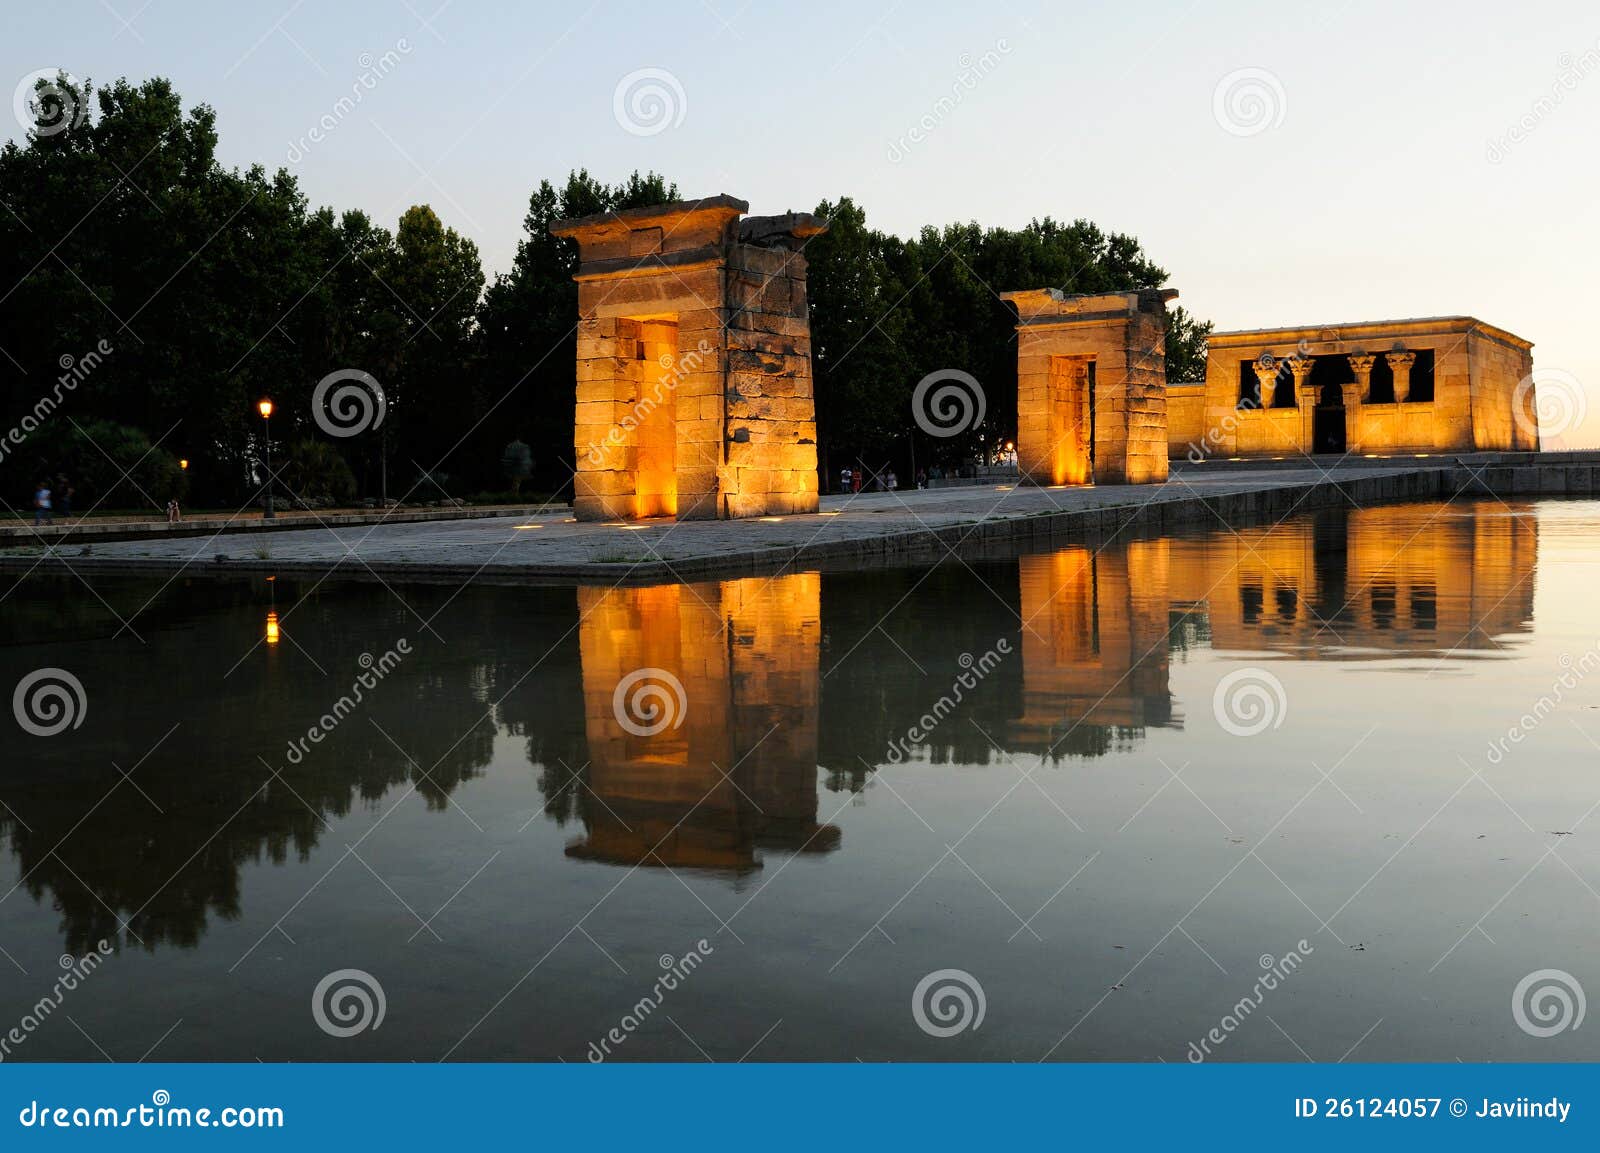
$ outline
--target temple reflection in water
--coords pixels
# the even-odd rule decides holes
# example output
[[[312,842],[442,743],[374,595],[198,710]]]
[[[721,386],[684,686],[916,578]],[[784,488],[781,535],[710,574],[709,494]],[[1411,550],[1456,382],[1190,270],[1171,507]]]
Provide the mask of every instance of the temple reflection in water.
[[[78,953],[102,936],[146,946],[196,946],[211,916],[239,918],[244,868],[302,864],[353,810],[395,806],[414,788],[442,821],[469,783],[510,752],[514,789],[569,831],[566,853],[575,860],[744,874],[761,867],[763,853],[849,851],[839,829],[818,816],[821,794],[859,788],[909,731],[923,731],[916,754],[932,762],[981,766],[1014,756],[1085,757],[1136,749],[1147,729],[1182,725],[1170,667],[1199,646],[1317,661],[1497,655],[1531,626],[1538,533],[1532,508],[1478,505],[1413,505],[1312,514],[1278,526],[1067,548],[1008,561],[746,579],[642,588],[408,590],[409,608],[372,585],[306,586],[220,581],[187,582],[139,618],[150,644],[131,665],[109,638],[155,591],[145,582],[111,583],[61,610],[42,598],[14,597],[0,625],[0,659],[11,684],[40,662],[41,643],[63,647],[108,723],[15,747],[0,783],[0,822],[24,893],[59,910],[63,940]],[[416,650],[303,765],[284,762],[284,746],[327,710],[363,652],[381,652],[408,631]],[[664,670],[683,687],[682,722],[640,734],[618,720],[616,686],[639,668]],[[921,722],[978,657],[1004,639],[1010,650],[932,729]],[[259,644],[267,605],[276,603],[284,644]],[[446,644],[415,628],[436,606]],[[132,785],[114,768],[140,757]]]
[[[579,588],[580,639],[588,760],[587,803],[581,805],[587,834],[567,847],[568,856],[630,865],[715,868],[743,872],[758,867],[757,848],[769,847],[821,853],[839,845],[839,829],[818,825],[817,750],[820,678],[821,576],[809,573],[792,576],[639,588]],[[650,718],[630,706],[617,687],[641,669],[651,674],[637,685],[657,692]]]

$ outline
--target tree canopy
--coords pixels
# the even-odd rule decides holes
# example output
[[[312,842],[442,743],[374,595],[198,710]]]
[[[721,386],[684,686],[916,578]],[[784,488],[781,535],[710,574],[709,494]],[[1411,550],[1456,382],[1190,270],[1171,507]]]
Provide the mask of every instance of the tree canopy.
[[[187,109],[168,80],[70,86],[64,76],[55,87],[88,115],[45,126],[0,152],[0,420],[0,497],[16,508],[31,481],[67,471],[77,491],[74,506],[155,504],[181,492],[209,508],[246,504],[260,495],[263,425],[255,401],[272,397],[274,460],[289,495],[330,501],[380,495],[417,501],[518,487],[557,492],[571,481],[577,247],[548,233],[555,219],[678,200],[678,186],[652,172],[608,184],[582,169],[532,190],[513,266],[486,283],[478,248],[424,203],[407,208],[391,228],[359,211],[310,206],[289,170],[227,169],[217,159],[216,113],[203,103]],[[905,239],[871,228],[860,206],[844,195],[816,206],[832,227],[807,245],[819,432],[825,463],[952,463],[1015,433],[1014,315],[996,289],[1051,286],[1075,293],[1159,286],[1167,277],[1131,237],[1045,216],[1015,230],[952,223]],[[911,421],[910,392],[925,374],[948,367],[973,373],[988,398],[985,423],[959,438],[932,440]],[[332,431],[313,408],[319,381],[350,368],[371,374],[383,391],[383,422]],[[1171,380],[1199,374],[1208,327],[1175,309],[1168,347]],[[504,454],[513,442],[527,447],[509,471]]]

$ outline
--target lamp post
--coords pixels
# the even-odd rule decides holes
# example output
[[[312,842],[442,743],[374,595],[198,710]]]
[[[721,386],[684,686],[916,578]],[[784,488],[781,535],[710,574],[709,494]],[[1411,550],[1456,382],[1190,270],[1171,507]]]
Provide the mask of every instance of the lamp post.
[[[272,485],[270,418],[274,406],[270,399],[263,398],[258,403],[258,410],[263,420],[264,430],[266,439],[265,444],[266,495],[263,519],[272,519],[276,516],[273,508]]]

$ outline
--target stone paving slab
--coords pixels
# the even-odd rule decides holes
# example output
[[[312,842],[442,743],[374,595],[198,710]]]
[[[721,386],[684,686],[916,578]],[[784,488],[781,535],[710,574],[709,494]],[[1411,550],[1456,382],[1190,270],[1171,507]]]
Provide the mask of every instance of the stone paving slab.
[[[1115,533],[1135,524],[1158,529],[1225,524],[1253,515],[1281,515],[1294,509],[1438,496],[1448,483],[1446,468],[1368,468],[1217,472],[1191,477],[1176,475],[1164,485],[1048,488],[997,486],[824,497],[820,513],[725,521],[575,522],[564,505],[535,515],[284,531],[265,535],[136,540],[58,547],[0,548],[0,571],[70,570],[81,575],[105,571],[328,573],[357,578],[645,582],[757,572],[820,564],[936,561],[952,555],[975,556],[999,546]]]

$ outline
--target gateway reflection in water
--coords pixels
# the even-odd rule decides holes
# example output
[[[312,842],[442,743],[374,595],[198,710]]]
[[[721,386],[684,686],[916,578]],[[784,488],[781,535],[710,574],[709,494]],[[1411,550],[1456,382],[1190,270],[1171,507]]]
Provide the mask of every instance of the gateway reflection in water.
[[[1583,934],[1555,928],[1500,946],[1457,940],[1544,852],[1464,770],[1558,672],[1588,619],[1582,592],[1543,581],[1544,639],[1533,629],[1539,550],[1593,563],[1600,508],[1583,502],[1507,507],[1496,501],[1317,513],[1276,526],[1068,547],[1006,561],[621,588],[406,588],[404,605],[381,586],[182,580],[137,617],[144,647],[120,629],[160,582],[104,581],[105,605],[56,581],[17,582],[0,617],[4,684],[46,664],[71,669],[87,686],[89,722],[54,739],[11,740],[0,784],[10,872],[0,883],[0,943],[30,975],[105,938],[120,945],[72,1015],[119,1058],[140,1053],[179,1018],[220,1022],[163,1041],[162,1057],[573,1057],[638,994],[636,977],[710,933],[719,947],[672,1014],[711,1054],[737,1056],[778,1019],[772,1056],[1174,1058],[1236,998],[1253,959],[1311,935],[1318,949],[1274,1013],[1317,1056],[1340,1053],[1380,1016],[1400,1026],[1370,1039],[1373,1057],[1431,1055],[1467,1041],[1521,973],[1565,962]],[[1543,754],[1496,786],[1540,828],[1567,829],[1594,798],[1574,726],[1546,723]],[[303,1002],[323,974],[356,965],[382,978],[395,1025],[342,1050],[313,1028]],[[904,1002],[920,977],[953,966],[983,979],[991,1016],[966,1048],[944,1048],[914,1028]],[[1221,676],[1245,663],[1276,670],[1290,687],[1291,723],[1258,741],[1231,738],[1213,723],[1211,693]],[[404,634],[415,651],[299,765],[284,752],[348,687],[361,654],[387,651]],[[886,750],[921,721],[973,658],[1006,639],[1010,651],[892,772]],[[617,686],[642,669],[681,687],[681,711],[659,718],[619,712]],[[1267,845],[1256,844],[1328,766],[1354,745],[1334,789],[1325,785]],[[30,1037],[30,1056],[90,1057],[76,1031],[51,1028]],[[1289,1057],[1277,1033],[1240,1030],[1227,1059]],[[630,1056],[695,1056],[676,1032],[648,1030],[630,1040]],[[0,987],[0,1016],[37,1000],[21,972]],[[1504,906],[1541,927],[1542,889]],[[1600,866],[1576,836],[1562,850],[1580,872]],[[275,603],[281,644],[265,645],[260,621]],[[1509,1054],[1520,1041],[1494,1017],[1492,1041]],[[1413,1014],[1422,1003],[1452,1005],[1450,1022]],[[1541,956],[1498,955],[1529,937]],[[1131,970],[1130,997],[1101,1001]]]

